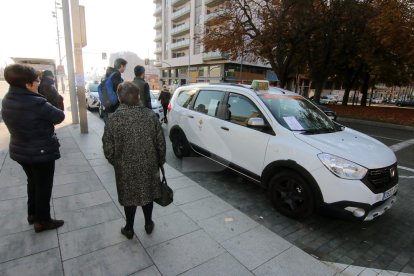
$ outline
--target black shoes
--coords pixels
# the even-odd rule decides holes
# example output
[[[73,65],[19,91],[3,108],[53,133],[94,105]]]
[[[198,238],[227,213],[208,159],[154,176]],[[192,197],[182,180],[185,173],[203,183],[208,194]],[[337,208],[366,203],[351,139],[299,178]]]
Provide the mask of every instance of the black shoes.
[[[35,216],[31,215],[28,215],[27,220],[30,226],[31,225],[35,222]]]
[[[62,220],[57,220],[51,219],[51,220],[43,222],[35,222],[34,225],[34,229],[36,233],[41,232],[47,230],[56,229],[60,227],[64,224],[64,221]]]
[[[147,234],[151,234],[153,230],[155,225],[154,226],[154,222],[150,222],[152,223],[148,225],[145,225],[145,230]]]
[[[134,231],[132,230],[125,229],[125,227],[122,227],[121,229],[121,233],[128,239],[132,239],[134,235]]]

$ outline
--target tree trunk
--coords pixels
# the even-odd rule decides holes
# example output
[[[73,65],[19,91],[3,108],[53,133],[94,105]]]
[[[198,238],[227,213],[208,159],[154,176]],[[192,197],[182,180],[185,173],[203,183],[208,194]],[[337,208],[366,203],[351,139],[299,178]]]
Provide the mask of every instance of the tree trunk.
[[[344,95],[342,100],[342,104],[343,106],[347,106],[348,104],[349,95],[351,90],[351,86],[346,86],[345,89]]]
[[[367,98],[369,86],[370,74],[368,73],[364,73],[363,82],[361,89],[362,97],[361,102],[361,106],[366,106],[367,102]]]
[[[325,82],[323,81],[314,81],[315,85],[315,91],[314,100],[318,103],[319,103],[321,94],[324,87]]]

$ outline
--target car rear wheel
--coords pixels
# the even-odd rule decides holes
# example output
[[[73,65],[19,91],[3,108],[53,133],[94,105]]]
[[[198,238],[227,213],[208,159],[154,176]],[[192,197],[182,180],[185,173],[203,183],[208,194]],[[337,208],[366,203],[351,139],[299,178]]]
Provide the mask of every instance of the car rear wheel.
[[[181,159],[181,158],[189,156],[191,152],[191,149],[189,144],[185,136],[182,132],[177,131],[173,133],[171,138],[173,150],[176,157]]]
[[[92,111],[92,108],[89,106],[88,101],[86,98],[86,108],[90,111]]]
[[[269,182],[269,195],[276,210],[286,216],[297,219],[309,217],[313,213],[315,202],[312,190],[303,178],[292,170],[286,170],[274,175]]]

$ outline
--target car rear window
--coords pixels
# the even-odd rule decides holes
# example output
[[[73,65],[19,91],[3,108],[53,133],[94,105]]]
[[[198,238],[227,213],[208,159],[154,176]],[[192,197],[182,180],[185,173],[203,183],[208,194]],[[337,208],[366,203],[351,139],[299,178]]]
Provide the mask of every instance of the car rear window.
[[[185,107],[183,108],[188,108],[188,106],[191,102],[194,96],[196,91],[194,90],[183,90],[185,91],[181,91],[177,98],[176,103],[180,106]]]
[[[206,91],[200,91],[194,104],[194,110],[211,116],[216,116],[217,114],[218,108],[223,98],[224,94],[222,91],[204,90]]]

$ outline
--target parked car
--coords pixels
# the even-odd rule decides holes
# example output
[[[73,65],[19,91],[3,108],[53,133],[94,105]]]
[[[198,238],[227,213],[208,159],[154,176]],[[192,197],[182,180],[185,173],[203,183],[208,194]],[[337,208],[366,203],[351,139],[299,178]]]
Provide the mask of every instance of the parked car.
[[[86,95],[85,93],[86,101],[86,106],[88,110],[92,111],[100,108],[100,102],[98,92],[98,87],[99,83],[96,81],[92,81],[94,82],[88,82],[86,85]]]
[[[319,102],[321,103],[319,104],[337,104],[338,100],[336,96],[334,95],[326,95],[321,97]]]
[[[381,98],[375,98],[371,100],[371,103],[378,104],[382,103],[383,101],[383,99]]]
[[[269,196],[277,210],[284,215],[295,218],[307,217],[316,211],[326,208],[337,214],[367,221],[379,216],[391,208],[396,201],[398,182],[397,159],[392,150],[373,138],[332,121],[310,101],[295,93],[278,88],[263,89],[264,85],[257,91],[235,84],[209,84],[205,83],[182,86],[176,90],[169,105],[168,120],[168,132],[175,156],[179,158],[189,156],[194,152],[210,159],[228,168],[268,190]]]
[[[408,100],[410,99],[400,99],[398,100],[394,103],[398,106],[414,106],[414,99]]]
[[[157,97],[155,96],[153,91],[151,89],[150,93],[151,99],[151,103],[152,109],[161,123],[164,121],[164,115],[163,108],[160,102],[159,102]]]

